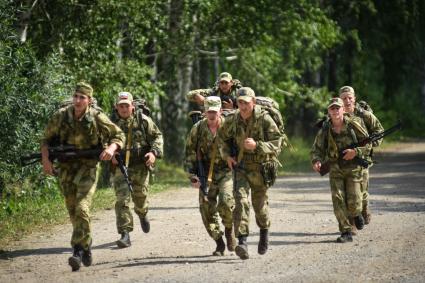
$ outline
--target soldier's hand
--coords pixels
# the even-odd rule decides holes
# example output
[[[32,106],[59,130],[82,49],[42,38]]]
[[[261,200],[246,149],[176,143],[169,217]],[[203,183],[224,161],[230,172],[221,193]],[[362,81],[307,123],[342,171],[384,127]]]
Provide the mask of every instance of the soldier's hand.
[[[192,188],[194,188],[199,189],[201,184],[200,185],[200,181],[198,177],[196,176],[191,176],[190,179]]]
[[[222,102],[223,109],[232,109],[234,108],[233,103],[233,102],[230,98],[228,101],[224,100]]]
[[[320,169],[322,164],[321,163],[320,161],[316,161],[313,165],[312,168],[313,166],[313,170],[319,173],[320,173]]]
[[[45,174],[53,176],[55,175],[55,170],[54,170],[52,162],[49,159],[45,160],[43,159],[42,161],[43,171]]]
[[[205,97],[199,94],[195,94],[194,97],[195,102],[199,105],[203,105],[204,103]]]
[[[227,161],[227,164],[230,169],[233,170],[233,168],[237,163],[235,159],[231,157],[228,157],[226,161]]]
[[[343,151],[344,156],[343,157],[344,160],[352,160],[356,155],[356,151],[353,149],[347,149]]]
[[[102,160],[111,160],[114,155],[116,150],[118,149],[118,145],[114,143],[112,143],[112,144],[107,147],[109,148],[107,148],[100,154],[99,159]]]
[[[255,150],[256,148],[256,143],[254,139],[250,138],[246,138],[244,141],[244,148],[248,150]]]
[[[147,152],[149,153],[146,153],[144,157],[145,157],[146,162],[145,163],[147,167],[153,166],[156,160],[156,159],[155,155],[151,152]]]
[[[115,156],[115,154],[111,160],[112,164],[114,165],[118,165],[118,161],[116,160]]]

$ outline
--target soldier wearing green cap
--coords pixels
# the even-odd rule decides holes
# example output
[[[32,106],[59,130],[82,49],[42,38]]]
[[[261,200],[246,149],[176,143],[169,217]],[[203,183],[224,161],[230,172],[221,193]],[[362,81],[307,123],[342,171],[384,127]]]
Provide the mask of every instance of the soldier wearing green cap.
[[[268,239],[270,223],[268,200],[268,188],[274,183],[277,172],[278,162],[277,157],[280,152],[283,135],[274,121],[267,111],[262,110],[260,106],[255,104],[255,93],[250,87],[242,87],[237,92],[238,110],[226,120],[219,133],[222,143],[221,154],[230,169],[234,170],[234,193],[236,205],[234,213],[235,233],[239,242],[235,250],[237,255],[242,259],[249,259],[247,240],[249,233],[249,224],[250,202],[248,198],[250,194],[255,214],[256,222],[260,229],[260,240],[258,246],[258,253],[262,255],[266,253],[268,248]]]
[[[115,206],[117,231],[122,237],[116,241],[117,246],[121,248],[129,247],[131,244],[129,233],[133,231],[133,217],[129,206],[131,197],[134,204],[134,210],[140,220],[142,231],[146,233],[150,232],[150,222],[147,215],[149,207],[149,203],[148,199],[150,171],[157,158],[161,158],[163,153],[163,142],[162,133],[151,118],[142,113],[142,109],[135,109],[132,93],[127,92],[120,92],[117,97],[115,106],[117,113],[116,119],[112,120],[124,131],[126,138],[126,144],[123,148],[125,152],[124,161],[132,181],[134,192],[130,194],[127,184],[121,171],[114,167],[113,172],[112,181],[116,196]],[[116,164],[116,160],[112,161]]]
[[[123,133],[105,114],[91,106],[93,95],[93,88],[85,82],[81,82],[76,85],[72,104],[57,111],[48,122],[41,144],[42,162],[44,174],[57,175],[59,179],[59,183],[73,227],[71,242],[73,249],[73,254],[68,261],[73,271],[79,270],[81,263],[89,267],[92,263],[92,255],[91,250],[92,238],[90,224],[90,209],[92,198],[96,188],[97,178],[97,168],[99,160],[111,160],[117,150],[123,147],[125,138]],[[88,149],[99,147],[105,148],[99,157],[64,160],[59,161],[58,168],[54,168],[52,163],[49,159],[48,147],[54,145],[71,145],[78,149]]]
[[[345,112],[351,115],[358,117],[363,120],[369,135],[380,133],[380,132],[385,131],[380,122],[374,114],[367,110],[363,109],[359,103],[356,103],[356,97],[354,89],[350,86],[342,86],[339,91],[339,97],[343,100]],[[371,214],[369,208],[369,169],[367,168],[363,170],[362,193],[363,198],[362,205],[362,214],[365,220],[365,224],[370,224]],[[371,144],[373,147],[377,147],[381,144],[382,140],[381,139]],[[353,224],[354,219],[350,219],[351,223]]]
[[[355,161],[355,157],[366,159],[370,152],[370,145],[353,149],[345,149],[341,154],[341,150],[347,147],[351,144],[362,140],[368,136],[368,134],[362,120],[355,116],[344,115],[343,101],[339,98],[332,98],[328,105],[328,114],[330,118],[329,127],[322,127],[318,132],[311,150],[311,161],[314,171],[319,172],[322,165],[326,162],[330,162],[330,171],[329,175],[334,213],[337,219],[341,236],[336,239],[338,243],[352,242],[352,226],[348,220],[352,217],[358,230],[363,229],[364,225],[364,220],[361,213],[362,205],[361,185],[363,168]]]
[[[224,122],[224,118],[221,114],[221,99],[216,96],[210,96],[205,98],[205,104],[206,118],[200,121],[193,126],[187,138],[186,147],[186,168],[190,174],[191,183],[194,188],[200,188],[199,176],[195,174],[196,161],[199,154],[207,171],[208,179],[208,195],[204,197],[204,193],[199,190],[199,206],[202,220],[207,231],[210,236],[216,243],[216,249],[212,255],[223,255],[225,250],[225,244],[222,237],[223,233],[220,227],[220,217],[225,228],[224,234],[226,238],[228,251],[234,251],[236,242],[234,236],[232,215],[235,204],[232,191],[233,187],[232,174],[225,161],[221,159],[218,149],[219,145],[217,135],[218,130]]]
[[[233,109],[237,107],[236,103],[236,91],[242,86],[239,80],[233,79],[231,74],[227,72],[222,72],[217,79],[216,85],[214,87],[207,89],[198,89],[190,91],[186,96],[189,102],[194,102],[199,105],[204,105],[205,97],[212,96],[217,96],[221,98],[222,102],[222,106],[223,110],[229,109]]]

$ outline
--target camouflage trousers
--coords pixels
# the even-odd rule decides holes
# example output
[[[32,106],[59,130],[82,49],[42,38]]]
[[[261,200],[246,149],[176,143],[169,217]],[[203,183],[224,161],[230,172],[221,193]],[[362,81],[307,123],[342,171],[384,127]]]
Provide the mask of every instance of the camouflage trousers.
[[[235,206],[235,202],[232,191],[233,187],[232,175],[230,171],[218,171],[214,172],[213,179],[208,191],[208,201],[204,201],[204,195],[200,190],[199,195],[199,208],[203,223],[210,237],[216,240],[223,236],[223,232],[220,227],[220,217],[225,228],[232,228],[233,224],[232,214]]]
[[[369,195],[368,191],[369,185],[369,169],[363,169],[362,178],[361,188],[362,194],[362,207],[364,208],[368,206],[369,200]]]
[[[144,218],[148,212],[148,207],[149,203],[148,198],[150,172],[144,164],[136,164],[128,168],[128,173],[132,182],[133,188],[133,194],[130,193],[128,186],[121,172],[118,168],[113,168],[112,183],[115,191],[116,199],[115,206],[117,233],[129,232],[133,231],[133,217],[129,207],[131,198],[134,204],[134,210],[141,220]]]
[[[362,193],[361,189],[362,177],[362,168],[351,169],[340,169],[332,170],[330,174],[330,182],[334,212],[339,225],[339,229],[341,233],[351,231],[351,226],[349,222],[349,217],[355,217],[361,214],[362,206]]]
[[[245,163],[242,169],[236,169],[234,183],[234,194],[236,205],[233,215],[236,237],[249,235],[250,204],[249,195],[251,190],[251,201],[254,209],[257,226],[261,229],[268,229],[270,225],[268,197],[268,188],[264,183],[263,177],[261,174],[261,164],[257,163]]]
[[[89,161],[90,164],[86,164],[79,162],[73,162],[61,163],[59,171],[59,182],[61,191],[65,199],[65,203],[73,227],[73,231],[71,239],[71,246],[79,245],[86,250],[90,244],[91,245],[92,240],[90,220],[90,208],[93,195],[96,189],[97,181],[97,161]]]

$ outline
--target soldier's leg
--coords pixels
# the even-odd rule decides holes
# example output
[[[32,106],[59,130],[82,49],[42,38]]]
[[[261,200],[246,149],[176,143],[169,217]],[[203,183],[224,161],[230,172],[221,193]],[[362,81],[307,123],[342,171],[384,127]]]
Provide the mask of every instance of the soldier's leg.
[[[333,206],[335,215],[339,225],[339,229],[341,233],[347,232],[351,232],[351,226],[348,217],[349,217],[346,202],[345,188],[344,179],[340,178],[330,178],[330,182]]]
[[[234,180],[234,188],[235,208],[233,212],[233,218],[235,230],[235,233],[238,238],[238,244],[235,249],[236,254],[242,259],[244,260],[249,258],[247,242],[247,238],[249,234],[249,215],[250,211],[249,194],[250,187],[245,173],[238,170],[236,173],[236,177]]]
[[[369,195],[368,191],[369,185],[369,169],[365,169],[363,170],[362,183],[361,182],[362,190],[362,194],[363,198],[362,205],[362,214],[364,218],[365,222],[365,224],[369,224],[370,223],[371,215],[369,208]]]
[[[133,217],[129,207],[130,201],[130,194],[127,183],[119,170],[116,170],[113,179],[113,185],[115,192],[116,197],[115,206],[116,221],[117,231],[119,234],[128,233],[133,231]]]
[[[361,174],[353,174],[352,176],[348,176],[345,180],[346,184],[346,200],[349,217],[354,220],[354,223],[357,229],[361,230],[364,226],[364,220],[361,214],[362,210],[362,202],[363,198],[361,190],[361,186],[362,178]]]
[[[133,187],[134,191],[133,195],[134,209],[135,213],[139,216],[143,232],[148,233],[150,230],[150,223],[147,216],[149,205],[148,195],[149,189],[149,178],[150,174],[146,167],[143,164],[143,167],[137,166],[139,167],[134,167],[130,173],[132,177]]]
[[[235,202],[233,194],[233,183],[232,176],[231,172],[224,171],[216,174],[219,177],[218,184],[219,191],[218,196],[218,202],[217,209],[221,218],[222,218],[222,222],[225,227],[225,234],[227,245],[227,249],[233,252],[236,246],[236,242],[233,227],[233,211],[235,207]]]

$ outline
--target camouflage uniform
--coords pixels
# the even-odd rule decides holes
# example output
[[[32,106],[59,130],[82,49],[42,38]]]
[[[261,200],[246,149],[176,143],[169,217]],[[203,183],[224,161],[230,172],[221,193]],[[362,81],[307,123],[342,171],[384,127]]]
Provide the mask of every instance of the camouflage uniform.
[[[343,160],[338,151],[348,146],[354,142],[360,141],[368,136],[367,132],[361,120],[357,117],[350,117],[344,114],[344,125],[340,133],[336,134],[332,129],[332,122],[330,121],[328,127],[322,127],[319,131],[315,139],[311,152],[311,160],[312,164],[320,161],[323,165],[326,161],[330,161],[330,171],[329,175],[334,212],[339,224],[339,229],[341,233],[352,232],[352,227],[349,221],[349,218],[361,215],[362,205],[361,185],[362,179],[362,167],[357,164],[354,160]],[[356,157],[367,158],[370,152],[370,145],[356,148]]]
[[[234,209],[235,203],[232,191],[233,187],[232,174],[225,161],[221,159],[218,149],[216,149],[216,154],[214,162],[214,168],[212,177],[212,181],[208,189],[208,201],[205,201],[203,192],[199,191],[199,199],[200,211],[203,223],[209,235],[215,240],[220,239],[223,234],[219,222],[221,217],[223,225],[228,229],[232,229],[233,222],[232,215]],[[207,173],[210,164],[214,144],[218,147],[216,136],[212,134],[208,127],[206,118],[193,125],[186,142],[186,166],[188,170],[193,172],[194,165],[196,161],[197,146],[200,146],[200,151]],[[222,116],[220,120],[221,125],[225,122]]]
[[[282,135],[274,121],[267,112],[263,111],[260,106],[256,105],[250,118],[245,122],[241,117],[238,110],[226,120],[223,126],[220,130],[219,135],[222,142],[221,153],[223,159],[227,160],[228,157],[232,156],[231,151],[232,144],[235,145],[238,152],[243,152],[240,162],[235,172],[234,183],[234,193],[236,204],[235,210],[233,215],[235,224],[235,233],[237,237],[245,236],[249,236],[249,223],[250,203],[248,199],[251,188],[251,199],[255,214],[257,225],[262,229],[268,229],[270,226],[270,221],[268,207],[268,188],[267,181],[262,174],[262,170],[267,163],[272,163],[276,164],[276,158],[280,151],[282,140]],[[242,147],[243,141],[248,137],[253,138],[257,143],[255,151],[245,151]]]
[[[92,242],[90,223],[90,207],[93,195],[96,189],[98,157],[84,158],[59,162],[59,183],[73,227],[73,232],[70,244],[74,247],[78,245],[87,250]],[[105,114],[89,106],[82,118],[78,120],[74,119],[74,107],[72,105],[61,109],[55,113],[48,123],[41,144],[50,145],[54,142],[59,142],[61,144],[73,145],[78,149],[89,149],[115,143],[121,148],[125,139],[123,132],[117,126],[113,124]]]
[[[369,135],[379,133],[384,131],[384,129],[379,121],[374,114],[368,111],[361,108],[357,103],[353,115],[362,119],[365,126]],[[362,192],[362,199],[363,199],[362,203],[363,211],[367,210],[369,199],[368,186],[369,188],[369,168],[365,168],[367,169],[363,169],[362,178],[362,187],[361,185]],[[382,143],[382,139],[381,139],[371,144],[374,147],[378,147]]]
[[[128,173],[132,182],[134,192],[131,196],[134,204],[134,210],[141,220],[145,217],[148,211],[148,207],[149,203],[147,198],[149,189],[149,185],[150,169],[146,166],[144,157],[146,153],[151,152],[158,158],[162,156],[163,150],[163,141],[162,134],[151,118],[141,113],[141,109],[137,111],[127,119],[119,119],[115,122],[124,132],[128,140],[129,129],[131,124],[131,149],[141,149],[137,152],[131,151],[128,167]],[[112,180],[116,196],[115,210],[116,214],[116,222],[118,233],[129,232],[133,231],[133,219],[132,214],[129,208],[130,198],[130,193],[126,182],[121,172],[118,168],[114,168]],[[126,144],[124,150],[128,145]]]

